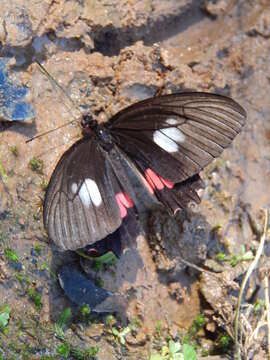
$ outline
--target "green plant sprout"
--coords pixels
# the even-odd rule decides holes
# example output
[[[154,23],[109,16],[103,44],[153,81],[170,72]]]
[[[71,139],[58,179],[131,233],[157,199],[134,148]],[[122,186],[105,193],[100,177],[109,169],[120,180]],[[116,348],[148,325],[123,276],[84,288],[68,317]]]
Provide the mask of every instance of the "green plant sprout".
[[[19,257],[15,251],[16,250],[14,250],[10,248],[7,248],[4,250],[4,254],[7,259],[12,262],[19,262]]]
[[[5,171],[4,170],[3,166],[0,164],[0,176],[2,179],[4,183],[8,184],[8,177]]]
[[[231,266],[234,267],[241,262],[246,261],[250,261],[254,259],[254,256],[251,250],[247,251],[245,251],[245,248],[242,248],[240,254],[232,254],[231,256],[227,256],[225,253],[221,252],[220,252],[216,255],[216,259],[223,262],[225,261],[230,263]]]
[[[1,306],[0,307],[0,329],[3,330],[7,326],[10,316],[11,311],[11,307],[8,305],[3,305]]]
[[[18,153],[19,154],[17,146],[11,146],[10,149],[11,153],[16,157],[18,157]]]
[[[114,326],[111,330],[113,336],[118,340],[119,340],[119,341],[121,345],[125,345],[126,340],[125,339],[125,338],[127,335],[131,330],[129,326],[125,327],[122,331],[117,330]]]
[[[28,294],[30,299],[34,302],[34,304],[38,310],[41,310],[43,306],[42,298],[40,294],[38,294],[34,288],[30,287],[28,290]]]
[[[43,161],[35,157],[33,157],[29,162],[29,166],[31,170],[40,174],[42,174],[43,168]]]
[[[70,320],[72,315],[71,308],[67,307],[68,308],[63,309],[60,314],[59,313],[58,319],[55,325],[55,329],[56,337],[59,339],[63,340],[64,338],[64,330]]]
[[[172,340],[169,340],[168,344],[162,347],[161,352],[158,354],[151,354],[150,359],[148,360],[197,360],[197,356],[195,351],[193,347],[192,346],[188,344],[184,344],[183,347],[178,341],[176,342]]]

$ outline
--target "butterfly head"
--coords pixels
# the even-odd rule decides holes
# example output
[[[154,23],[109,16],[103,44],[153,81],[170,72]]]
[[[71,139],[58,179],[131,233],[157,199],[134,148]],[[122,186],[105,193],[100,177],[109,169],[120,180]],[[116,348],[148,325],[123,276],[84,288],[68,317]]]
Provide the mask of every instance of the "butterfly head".
[[[81,120],[81,125],[84,133],[87,134],[91,133],[92,130],[96,130],[96,129],[98,125],[97,121],[94,119],[92,115],[88,113],[88,114],[83,115],[82,119]]]

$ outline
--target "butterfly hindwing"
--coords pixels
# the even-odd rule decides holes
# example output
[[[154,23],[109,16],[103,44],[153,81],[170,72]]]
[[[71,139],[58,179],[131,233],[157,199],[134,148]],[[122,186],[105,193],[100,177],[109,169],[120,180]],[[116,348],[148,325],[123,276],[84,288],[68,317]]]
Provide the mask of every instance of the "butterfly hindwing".
[[[117,143],[123,150],[127,149],[128,155],[141,165],[149,167],[163,177],[167,178],[175,183],[183,181],[194,175],[211,162],[214,158],[219,156],[224,149],[230,145],[232,140],[240,131],[244,123],[246,115],[242,107],[231,99],[224,96],[200,92],[196,93],[181,93],[158,97],[146,100],[131,106],[115,115],[108,123],[108,127],[115,138]],[[143,155],[138,157],[138,152]]]

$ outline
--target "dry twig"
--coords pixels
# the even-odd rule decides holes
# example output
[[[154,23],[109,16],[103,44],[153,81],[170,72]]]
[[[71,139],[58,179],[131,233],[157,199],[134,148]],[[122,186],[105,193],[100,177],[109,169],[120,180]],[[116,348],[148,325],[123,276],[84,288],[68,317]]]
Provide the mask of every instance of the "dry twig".
[[[269,293],[268,278],[268,274],[266,271],[264,278],[264,290],[265,304],[266,312],[267,324],[268,332],[267,336],[268,350],[268,360],[270,360],[270,317],[269,308],[270,310],[269,301]]]
[[[264,230],[262,236],[261,235],[259,246],[257,250],[256,255],[254,259],[250,265],[245,275],[240,288],[238,300],[235,317],[234,335],[235,351],[235,357],[239,360],[241,360],[241,353],[238,340],[239,336],[239,325],[240,309],[243,296],[246,285],[252,273],[256,267],[263,252],[265,241],[268,223],[268,211],[264,209],[265,217],[264,226]]]

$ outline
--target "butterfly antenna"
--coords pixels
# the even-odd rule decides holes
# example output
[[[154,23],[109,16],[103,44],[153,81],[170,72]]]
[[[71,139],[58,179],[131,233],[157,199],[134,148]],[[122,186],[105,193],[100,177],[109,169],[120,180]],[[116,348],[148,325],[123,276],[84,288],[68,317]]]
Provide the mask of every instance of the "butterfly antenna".
[[[83,114],[79,107],[77,103],[73,101],[73,100],[62,86],[58,83],[56,79],[53,78],[53,77],[45,68],[39,61],[35,60],[35,61],[39,67],[42,73],[43,72],[53,83],[66,97],[78,111],[82,114]]]
[[[31,142],[31,141],[36,139],[53,132],[60,129],[73,123],[77,121],[77,118],[75,121],[75,119],[71,121],[60,126],[55,128],[39,134],[35,136],[34,136],[24,142],[28,143]]]
[[[81,110],[78,105],[72,99],[68,94],[64,88],[55,80],[45,68],[39,61],[35,60],[36,63],[39,67],[42,73],[46,75],[49,80],[61,91],[72,104],[80,113],[82,116],[83,114]],[[77,118],[72,114],[71,108],[67,106],[67,105],[64,101],[63,104],[69,113],[70,111],[73,118],[73,120],[53,129],[47,131],[39,134],[30,138],[31,139],[26,140],[26,144],[36,139],[53,132],[71,124],[75,122],[77,122]]]

